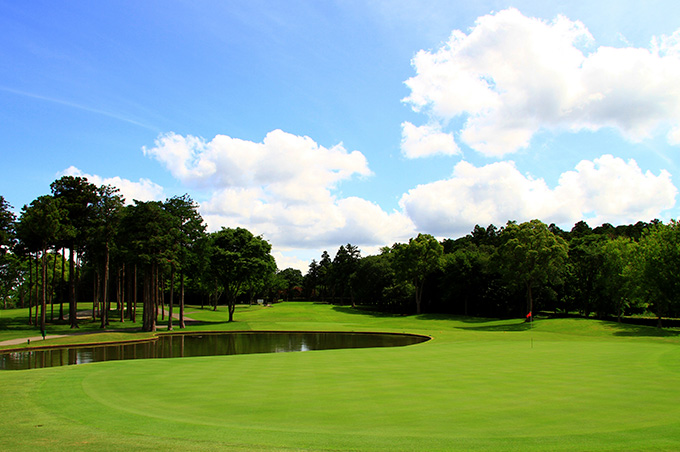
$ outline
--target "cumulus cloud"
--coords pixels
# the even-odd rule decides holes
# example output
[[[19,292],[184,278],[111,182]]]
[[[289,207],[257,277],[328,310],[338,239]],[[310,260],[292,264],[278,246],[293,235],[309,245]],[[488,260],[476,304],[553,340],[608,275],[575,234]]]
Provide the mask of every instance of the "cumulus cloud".
[[[578,209],[584,218],[589,218],[588,222],[596,226],[606,222],[617,224],[634,222],[640,220],[650,220],[659,216],[661,212],[674,206],[677,189],[672,183],[670,174],[662,169],[657,177],[649,171],[643,173],[635,161],[631,159],[627,162],[611,155],[605,155],[593,161],[583,160],[577,164],[574,171],[565,172],[561,176],[555,193],[559,198],[568,199],[573,206]]]
[[[395,237],[408,237],[413,230],[413,223],[400,212],[387,213],[375,203],[356,197],[344,198],[336,196],[339,183],[355,176],[363,177],[371,175],[366,158],[358,151],[348,152],[341,144],[328,148],[319,145],[310,138],[293,135],[277,129],[267,134],[261,143],[219,135],[209,141],[197,137],[167,134],[158,138],[155,147],[143,151],[158,160],[178,179],[187,185],[210,190],[212,194],[208,200],[201,203],[201,211],[210,229],[241,226],[263,236],[283,249],[318,247],[349,242],[358,245],[374,245],[387,243]]]
[[[412,61],[416,75],[405,82],[412,92],[404,100],[416,111],[423,112],[442,122],[461,116],[467,118],[459,136],[463,143],[488,156],[501,156],[528,146],[533,135],[541,129],[579,131],[613,127],[633,142],[642,140],[666,129],[669,143],[680,144],[680,46],[680,32],[654,39],[649,49],[633,48],[594,47],[594,40],[583,23],[559,16],[551,22],[525,16],[515,9],[507,9],[492,15],[480,17],[468,34],[456,29],[442,47],[434,51],[419,51]]]
[[[275,199],[263,200],[258,198],[258,190],[226,189],[216,193],[209,201],[201,204],[203,215],[211,229],[240,226],[251,229],[284,249],[326,247],[347,243],[362,245],[383,245],[412,236],[414,228],[410,218],[399,212],[386,213],[379,205],[358,197],[336,199],[332,196],[325,202],[290,205]]]
[[[105,178],[101,176],[88,174],[73,166],[71,166],[61,173],[64,175],[78,177],[84,177],[91,183],[98,186],[105,185],[110,185],[120,190],[120,193],[125,199],[126,204],[131,204],[134,200],[145,201],[160,200],[164,199],[164,188],[148,179],[142,178],[136,182],[116,176],[116,177]]]
[[[402,137],[401,148],[404,156],[411,159],[430,156],[439,154],[444,155],[453,155],[460,154],[460,150],[455,142],[453,135],[449,133],[444,133],[439,125],[432,125],[416,126],[409,122],[402,122]]]
[[[349,179],[354,175],[367,176],[371,174],[365,156],[358,151],[348,152],[341,143],[328,149],[319,145],[307,136],[297,136],[278,129],[268,133],[262,142],[258,143],[218,134],[210,141],[192,136],[183,136],[171,133],[160,136],[155,143],[155,147],[143,150],[145,154],[153,157],[160,162],[178,179],[189,186],[215,188],[238,187],[242,188],[263,187],[269,193],[290,202],[306,202],[316,196],[324,196],[329,188],[333,188],[341,181]]]
[[[574,170],[563,173],[554,189],[549,188],[544,180],[521,174],[512,162],[499,162],[480,167],[476,167],[464,161],[457,164],[450,179],[417,186],[402,196],[400,205],[419,230],[442,236],[457,236],[467,234],[476,224],[485,225],[491,224],[502,225],[509,220],[525,221],[536,218],[549,223],[568,225],[585,218],[595,226],[604,222],[619,223],[633,222],[643,219],[650,220],[658,216],[661,212],[674,206],[677,190],[671,181],[670,174],[663,169],[657,177],[649,171],[644,174],[633,159],[628,162],[608,154],[592,161],[582,160]]]

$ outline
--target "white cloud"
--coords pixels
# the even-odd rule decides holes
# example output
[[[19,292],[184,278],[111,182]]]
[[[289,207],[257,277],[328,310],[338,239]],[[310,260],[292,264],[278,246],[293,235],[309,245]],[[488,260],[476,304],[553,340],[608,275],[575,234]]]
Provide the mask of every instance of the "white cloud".
[[[664,129],[670,130],[668,138],[672,144],[680,144],[680,45],[680,32],[654,39],[650,49],[599,47],[587,55],[582,51],[592,45],[594,39],[582,23],[559,16],[551,22],[526,17],[514,8],[478,18],[468,35],[456,29],[445,45],[433,52],[420,50],[412,61],[417,74],[405,82],[412,92],[404,100],[416,111],[422,111],[442,122],[460,116],[467,117],[459,138],[471,147],[488,156],[500,156],[528,146],[533,135],[541,129],[578,131],[614,127],[630,140],[640,141]]]
[[[168,168],[174,176],[188,185],[212,190],[211,198],[201,204],[201,212],[211,230],[227,227],[244,227],[285,249],[321,247],[350,242],[356,245],[375,245],[388,243],[396,238],[408,237],[414,228],[409,219],[399,212],[388,213],[375,203],[356,197],[340,198],[336,194],[339,183],[355,176],[369,176],[371,173],[364,155],[357,151],[349,152],[340,144],[330,148],[321,147],[310,138],[297,136],[276,129],[267,135],[261,144],[220,135],[209,141],[194,137],[169,134],[159,137],[154,148],[143,150],[146,154],[154,157]]]
[[[323,247],[332,248],[344,243],[351,243],[355,245],[383,245],[412,236],[414,230],[413,223],[404,214],[397,212],[388,213],[376,204],[361,198],[353,197],[338,199],[331,197],[325,202],[290,205],[275,199],[264,201],[258,198],[258,190],[226,189],[215,194],[208,202],[202,203],[201,210],[206,221],[211,229],[240,226],[251,230],[283,248],[308,248]]]
[[[62,172],[63,175],[78,177],[84,177],[91,183],[98,186],[105,185],[110,185],[120,190],[120,193],[125,199],[126,204],[130,204],[135,200],[144,201],[161,200],[165,198],[163,187],[154,183],[150,179],[141,178],[137,183],[117,176],[108,178],[84,173],[78,168],[71,166]]]
[[[305,203],[318,196],[323,198],[330,188],[336,187],[338,183],[355,175],[366,176],[371,175],[365,155],[357,151],[347,152],[341,144],[328,148],[319,145],[310,138],[298,136],[275,129],[266,136],[261,144],[218,134],[210,141],[191,136],[183,136],[171,133],[162,136],[157,139],[153,148],[144,148],[144,153],[153,157],[163,164],[177,179],[190,186],[214,188],[245,188],[260,187],[273,196],[291,203],[301,202]]]
[[[671,180],[671,175],[665,170],[661,170],[657,177],[649,171],[643,173],[635,161],[631,159],[627,162],[611,155],[605,155],[593,161],[583,160],[576,165],[575,170],[566,172],[561,175],[555,195],[563,199],[569,199],[571,204],[580,211],[582,217],[589,217],[589,224],[599,225],[605,222],[619,224],[635,222],[639,220],[648,221],[659,217],[661,212],[674,206],[677,190]]]
[[[439,154],[444,155],[453,155],[460,154],[460,150],[455,142],[453,135],[449,133],[444,133],[439,125],[432,125],[416,126],[409,122],[402,122],[402,139],[401,146],[402,152],[406,157],[411,159],[430,156]]]
[[[273,247],[272,251],[272,255],[276,262],[278,270],[283,270],[287,268],[292,268],[300,270],[304,274],[308,272],[310,260],[301,259],[296,256],[289,256],[278,250]]]
[[[649,172],[643,173],[633,159],[628,162],[610,155],[605,155],[593,161],[582,160],[574,170],[563,173],[556,188],[550,189],[544,180],[521,174],[512,162],[498,162],[478,168],[466,162],[458,162],[450,179],[418,186],[402,196],[400,204],[419,230],[440,236],[455,237],[469,233],[475,224],[486,225],[490,224],[503,225],[509,220],[525,221],[536,218],[548,223],[568,225],[585,218],[596,225],[606,222],[617,224],[652,219],[658,216],[661,212],[674,206],[677,190],[672,183],[668,172],[662,170],[657,177]]]

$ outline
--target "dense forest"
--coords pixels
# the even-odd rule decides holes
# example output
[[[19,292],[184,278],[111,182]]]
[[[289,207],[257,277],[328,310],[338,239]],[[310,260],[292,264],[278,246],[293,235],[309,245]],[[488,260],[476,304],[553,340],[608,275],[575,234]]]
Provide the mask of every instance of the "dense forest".
[[[299,295],[339,303],[373,306],[381,310],[404,313],[422,312],[484,317],[525,317],[529,320],[540,311],[563,315],[593,316],[621,320],[622,316],[641,315],[654,316],[659,327],[662,317],[677,317],[680,313],[680,224],[674,221],[664,224],[658,220],[614,227],[608,223],[593,229],[581,220],[569,231],[533,220],[520,224],[510,221],[502,228],[477,226],[466,237],[438,241],[431,236],[422,234],[406,243],[383,248],[379,255],[360,257],[359,250],[351,245],[341,246],[333,260],[325,251],[319,261],[313,261],[306,276],[300,276]]]
[[[184,327],[183,315],[185,302],[215,309],[218,304],[227,304],[231,322],[236,303],[252,303],[256,300],[308,300],[367,307],[395,313],[443,313],[487,317],[521,317],[530,319],[539,312],[621,319],[631,315],[654,315],[659,326],[663,317],[678,317],[680,310],[680,224],[671,220],[667,225],[657,220],[615,227],[607,223],[593,229],[581,220],[569,232],[537,220],[521,223],[510,221],[504,227],[477,226],[465,238],[438,240],[427,233],[382,249],[379,254],[362,257],[359,248],[351,244],[340,246],[333,259],[327,251],[311,263],[306,274],[291,268],[277,270],[268,241],[242,228],[225,228],[209,234],[195,202],[187,195],[159,201],[125,203],[118,190],[110,186],[97,187],[81,177],[65,176],[51,184],[51,194],[39,197],[23,208],[17,219],[7,201],[0,195],[0,300],[2,307],[29,307],[28,321],[44,330],[46,322],[67,322],[76,329],[79,317],[68,314],[89,305],[89,317],[105,328],[111,315],[122,321],[137,321],[137,308],[140,304],[142,329],[153,332],[160,317],[172,329],[174,306],[179,309],[179,328]]]

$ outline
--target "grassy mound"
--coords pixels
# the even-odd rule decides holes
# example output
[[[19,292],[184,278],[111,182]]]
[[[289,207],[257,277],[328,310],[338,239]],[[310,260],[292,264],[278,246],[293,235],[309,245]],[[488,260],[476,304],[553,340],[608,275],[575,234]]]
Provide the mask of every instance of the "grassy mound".
[[[518,319],[506,321],[429,316],[389,316],[311,303],[286,303],[269,308],[241,307],[236,314],[237,323],[225,324],[226,313],[189,308],[187,316],[204,322],[191,329],[268,330],[333,330],[407,332],[431,335],[434,340],[409,347],[320,351],[297,353],[127,361],[0,373],[0,395],[6,416],[0,426],[1,449],[124,450],[292,450],[680,450],[680,341],[676,331],[577,319],[538,320],[532,329]]]

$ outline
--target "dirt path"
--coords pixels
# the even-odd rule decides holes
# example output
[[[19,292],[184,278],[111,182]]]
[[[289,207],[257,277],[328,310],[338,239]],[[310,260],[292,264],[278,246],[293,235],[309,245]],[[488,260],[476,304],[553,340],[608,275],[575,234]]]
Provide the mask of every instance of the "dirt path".
[[[79,331],[58,335],[46,335],[44,340],[67,337],[94,334],[117,332],[131,332],[140,331],[140,328],[128,328],[126,329],[109,329],[89,331]],[[33,336],[31,337],[27,337],[8,340],[0,342],[0,346],[11,345],[16,345],[26,343],[29,341],[31,343],[44,341],[42,336]]]
[[[43,340],[43,336],[33,336],[35,337],[23,338],[19,338],[0,342],[0,346],[13,345],[17,345],[29,342],[39,342]],[[52,339],[65,337],[69,335],[46,335],[44,339]]]
[[[179,313],[177,313],[177,311],[173,309],[173,316],[172,314],[173,319],[179,320]],[[190,318],[185,315],[184,317],[184,321],[187,322],[187,321],[192,322],[196,322],[197,320]],[[167,321],[167,317],[169,313],[169,310],[164,307],[164,309],[163,307],[165,317],[165,321]]]

